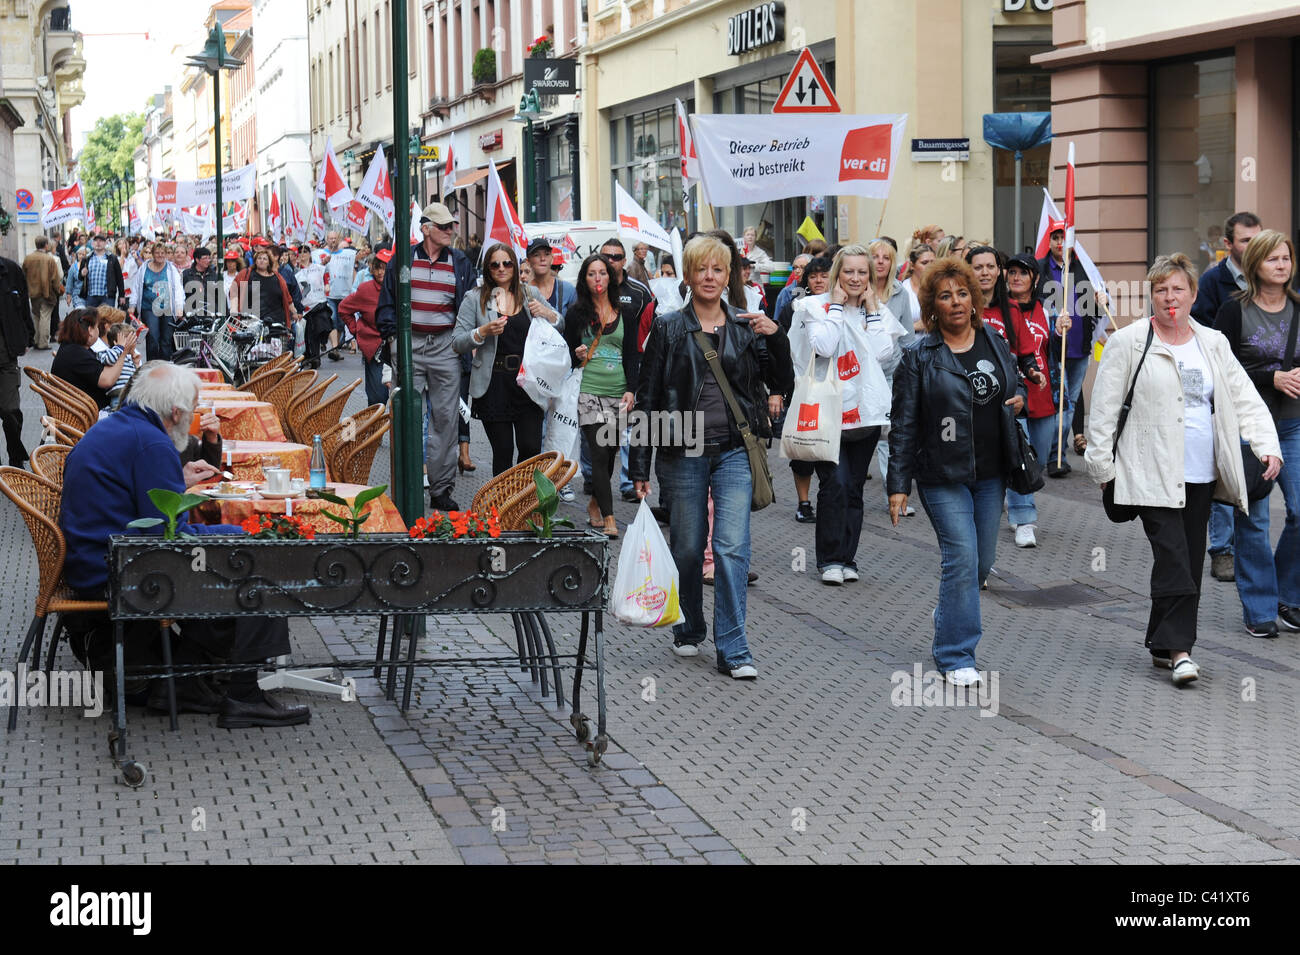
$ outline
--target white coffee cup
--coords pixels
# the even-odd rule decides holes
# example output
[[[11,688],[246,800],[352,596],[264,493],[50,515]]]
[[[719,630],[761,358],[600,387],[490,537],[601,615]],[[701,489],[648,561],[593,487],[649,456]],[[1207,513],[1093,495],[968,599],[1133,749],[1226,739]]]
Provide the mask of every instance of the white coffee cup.
[[[286,468],[274,468],[266,470],[267,486],[268,491],[279,494],[289,492],[291,488],[291,470]]]

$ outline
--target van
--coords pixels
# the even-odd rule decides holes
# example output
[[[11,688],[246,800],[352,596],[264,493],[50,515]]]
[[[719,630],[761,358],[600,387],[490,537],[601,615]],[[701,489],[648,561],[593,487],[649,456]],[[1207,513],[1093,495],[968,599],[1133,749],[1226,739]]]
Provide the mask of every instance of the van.
[[[611,238],[620,238],[620,229],[618,223],[613,221],[584,220],[529,223],[523,225],[530,242],[539,237],[545,237],[554,248],[562,250],[564,261],[559,273],[560,278],[575,285],[580,264],[586,257],[599,251],[602,245]],[[572,252],[565,246],[566,236],[571,238],[577,250]]]

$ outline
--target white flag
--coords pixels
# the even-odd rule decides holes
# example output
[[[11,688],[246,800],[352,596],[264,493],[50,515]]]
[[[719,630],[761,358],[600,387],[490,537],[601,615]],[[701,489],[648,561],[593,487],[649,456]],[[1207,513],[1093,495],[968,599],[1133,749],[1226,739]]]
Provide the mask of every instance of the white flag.
[[[616,182],[615,186],[616,198],[616,217],[619,225],[621,238],[632,240],[632,243],[641,242],[669,252],[672,248],[671,239],[666,230]]]

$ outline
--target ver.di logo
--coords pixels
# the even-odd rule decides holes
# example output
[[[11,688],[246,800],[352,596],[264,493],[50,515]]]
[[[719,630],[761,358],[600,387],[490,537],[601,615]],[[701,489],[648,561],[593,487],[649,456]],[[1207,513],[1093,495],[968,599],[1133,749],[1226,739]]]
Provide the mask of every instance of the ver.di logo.
[[[840,160],[839,181],[856,180],[888,180],[892,134],[892,126],[887,123],[851,130],[845,137]]]

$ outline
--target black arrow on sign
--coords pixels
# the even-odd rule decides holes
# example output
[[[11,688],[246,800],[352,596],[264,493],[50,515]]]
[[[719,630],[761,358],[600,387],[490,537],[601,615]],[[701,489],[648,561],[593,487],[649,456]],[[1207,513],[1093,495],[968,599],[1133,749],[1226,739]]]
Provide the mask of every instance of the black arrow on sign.
[[[806,89],[804,78],[800,76],[796,96],[797,101],[802,105],[806,93],[810,98],[810,105],[815,105],[819,86],[816,80],[810,80]]]

